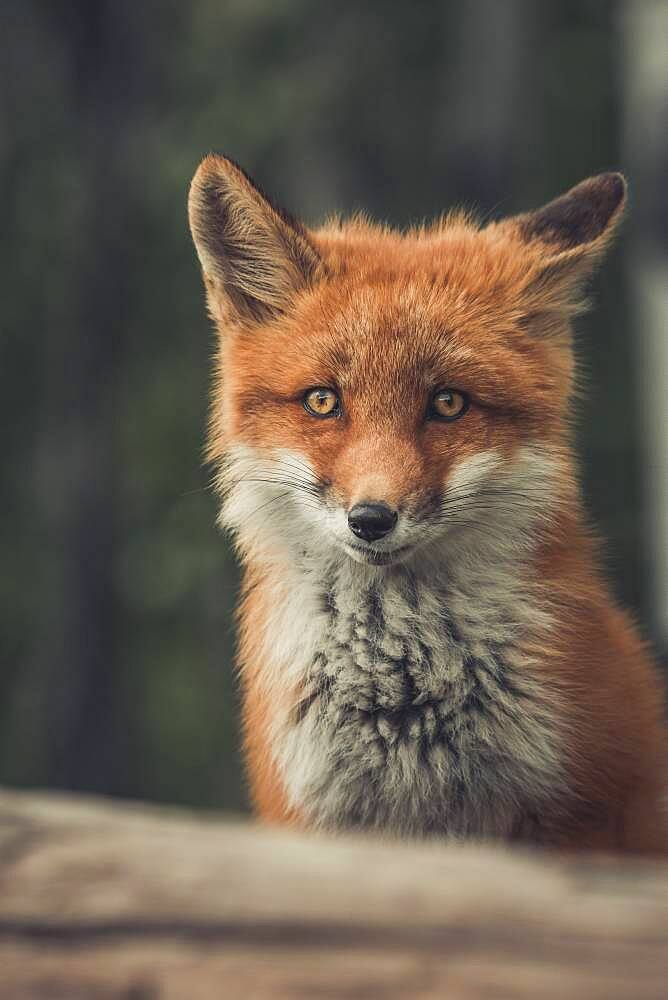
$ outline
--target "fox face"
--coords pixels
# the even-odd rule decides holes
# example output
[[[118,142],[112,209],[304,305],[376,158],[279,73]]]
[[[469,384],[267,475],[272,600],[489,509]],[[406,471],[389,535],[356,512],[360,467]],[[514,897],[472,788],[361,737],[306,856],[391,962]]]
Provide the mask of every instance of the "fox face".
[[[221,157],[208,157],[195,175],[190,198],[191,226],[204,274],[210,312],[219,329],[218,371],[212,413],[209,455],[218,464],[223,523],[235,533],[242,555],[281,559],[284,552],[381,567],[453,558],[455,553],[483,547],[523,550],[555,523],[574,499],[568,449],[573,369],[569,324],[581,307],[581,286],[609,240],[625,199],[625,181],[614,173],[590,179],[542,209],[483,227],[459,213],[429,227],[398,233],[360,218],[309,232],[272,204],[234,163]]]

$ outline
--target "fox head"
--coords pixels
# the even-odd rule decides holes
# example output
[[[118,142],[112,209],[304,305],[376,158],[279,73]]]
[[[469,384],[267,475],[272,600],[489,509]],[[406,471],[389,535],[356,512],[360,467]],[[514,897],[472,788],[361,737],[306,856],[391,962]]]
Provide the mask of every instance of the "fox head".
[[[573,380],[570,320],[582,307],[583,285],[608,244],[623,209],[627,185],[621,175],[612,173],[590,178],[542,208],[481,227],[465,214],[454,213],[431,225],[401,233],[359,217],[310,231],[275,206],[235,163],[221,156],[208,156],[193,178],[189,202],[190,225],[203,273],[209,310],[218,330],[218,352],[208,455],[218,465],[223,523],[234,531],[242,554],[281,558],[285,553],[386,566],[419,558],[446,560],[462,548],[490,545],[515,550],[528,544],[575,502],[568,443]]]

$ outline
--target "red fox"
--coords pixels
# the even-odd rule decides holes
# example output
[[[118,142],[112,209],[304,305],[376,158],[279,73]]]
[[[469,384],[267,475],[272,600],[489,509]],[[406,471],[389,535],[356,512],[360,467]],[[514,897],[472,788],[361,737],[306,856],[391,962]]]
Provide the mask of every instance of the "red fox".
[[[540,209],[481,226],[463,212],[403,233],[358,217],[309,231],[270,201],[234,162],[211,154],[199,165],[189,196],[190,225],[203,273],[209,310],[219,333],[208,454],[216,467],[222,524],[233,533],[243,570],[239,657],[247,767],[255,806],[261,818],[317,829],[371,829],[393,835],[493,839],[557,847],[660,852],[668,842],[663,783],[666,744],[660,675],[629,617],[616,606],[597,566],[596,546],[583,519],[571,443],[574,385],[571,319],[583,309],[583,285],[610,241],[626,201],[626,180],[615,172],[590,178]]]

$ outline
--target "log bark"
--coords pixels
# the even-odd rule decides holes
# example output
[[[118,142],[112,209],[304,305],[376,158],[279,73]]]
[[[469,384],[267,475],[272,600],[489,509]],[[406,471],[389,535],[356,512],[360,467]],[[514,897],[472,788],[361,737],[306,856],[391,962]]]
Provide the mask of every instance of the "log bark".
[[[330,838],[262,828],[232,818],[192,815],[146,806],[4,791],[0,793],[0,998],[66,1000],[198,1000],[206,998],[404,998],[464,1000],[483,998],[657,1000],[668,995],[668,865],[585,856],[568,858],[489,847],[438,843],[402,844],[365,838]]]

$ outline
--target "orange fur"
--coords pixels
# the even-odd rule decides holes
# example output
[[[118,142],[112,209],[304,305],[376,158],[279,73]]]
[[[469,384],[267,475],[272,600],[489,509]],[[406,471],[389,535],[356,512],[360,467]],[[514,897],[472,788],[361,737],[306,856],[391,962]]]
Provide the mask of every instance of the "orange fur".
[[[598,569],[595,546],[583,521],[572,456],[570,409],[574,381],[569,321],[580,309],[580,286],[609,242],[624,203],[624,183],[616,174],[590,180],[540,211],[482,227],[460,214],[403,234],[359,218],[308,232],[268,203],[236,166],[220,157],[208,157],[196,175],[191,193],[191,224],[205,274],[210,309],[220,333],[209,445],[209,459],[222,463],[230,446],[240,441],[263,453],[276,446],[303,455],[345,510],[366,497],[382,495],[393,506],[410,505],[439,490],[461,459],[489,449],[510,457],[527,441],[544,442],[559,461],[561,506],[536,543],[531,574],[558,626],[546,636],[537,633],[529,644],[556,701],[567,707],[570,798],[548,804],[539,818],[529,818],[520,836],[552,846],[657,851],[666,848],[663,694],[657,672],[630,618],[616,607]],[[253,797],[259,814],[270,821],[308,822],[290,802],[271,747],[279,700],[294,708],[301,692],[286,679],[285,690],[269,695],[262,681],[274,596],[281,587],[280,552],[268,562],[242,544],[246,583],[241,612],[240,664],[244,703],[244,744]],[[465,418],[443,429],[423,421],[425,392],[439,384],[454,385],[475,400]],[[334,382],[347,402],[345,421],[309,421],[300,402],[306,388]],[[415,364],[417,342],[422,362]]]
[[[253,621],[265,619],[268,613],[265,595],[262,588],[262,577],[255,579],[250,573],[247,578],[241,607],[240,652],[240,662],[248,666],[244,672],[243,725],[243,740],[253,806],[261,817],[270,822],[280,821],[292,825],[300,825],[299,817],[289,804],[270,750],[270,734],[272,705],[263,691],[257,675],[263,660],[263,654],[258,631],[253,629]]]

